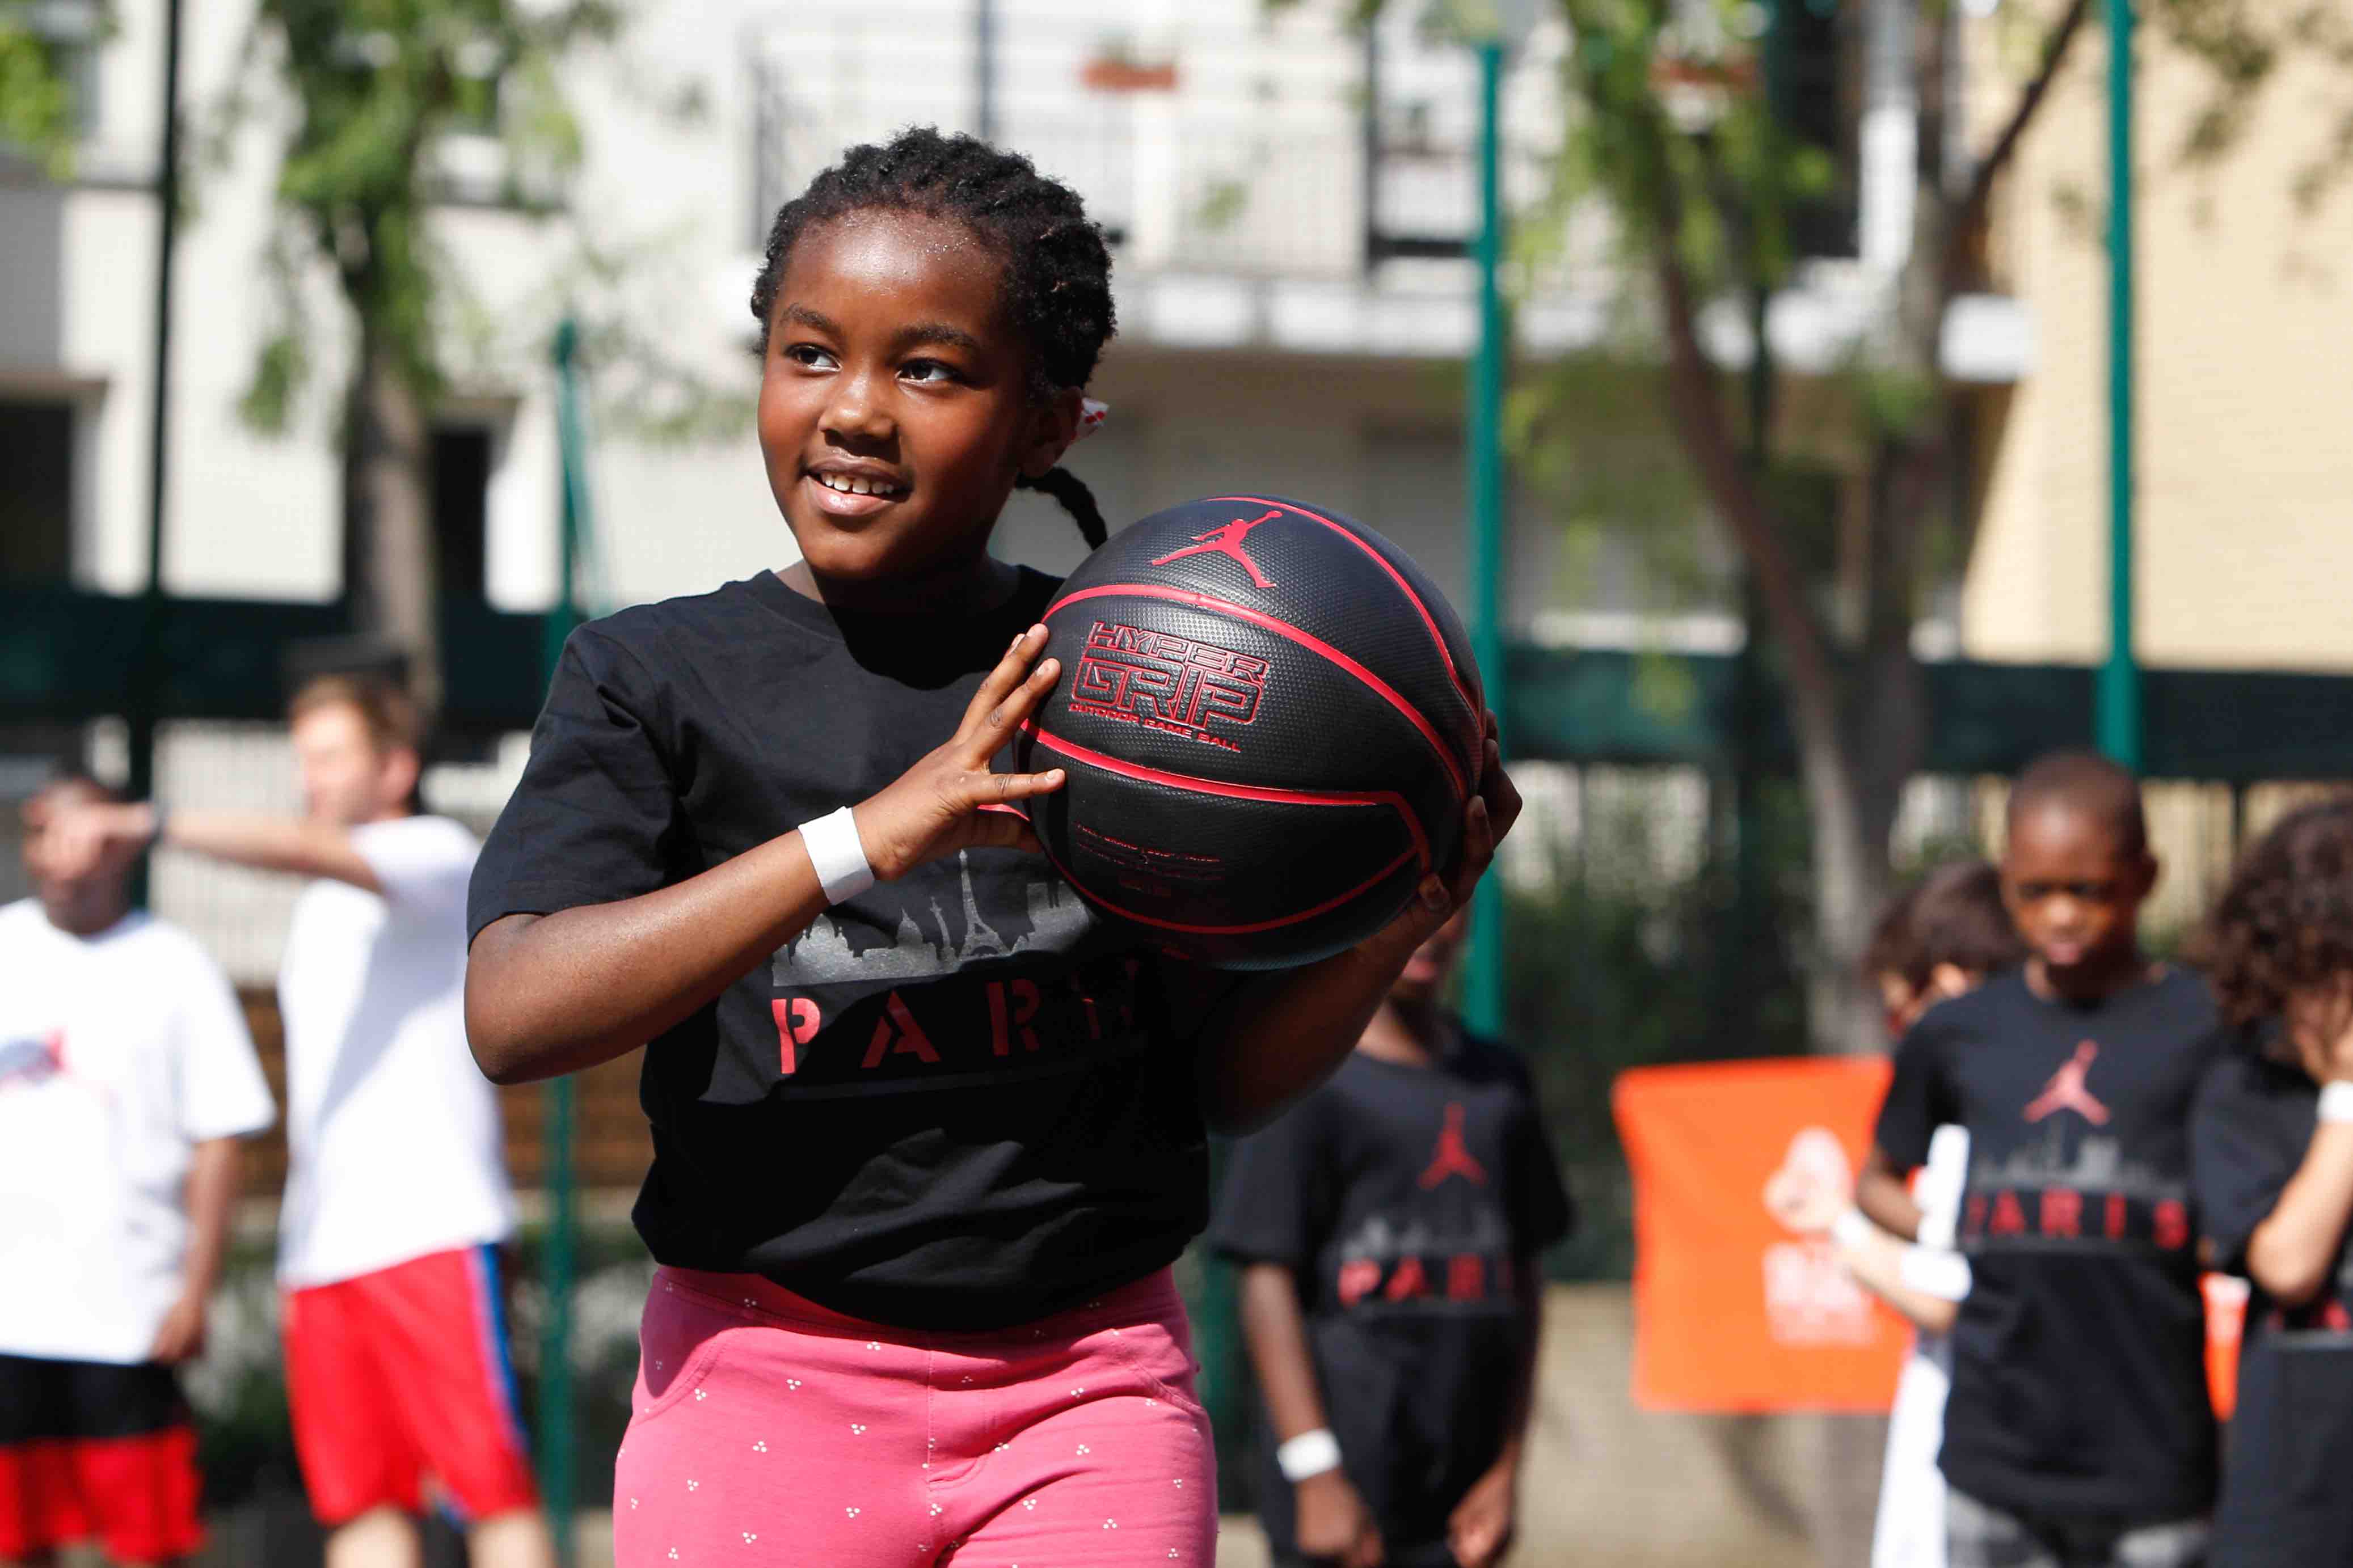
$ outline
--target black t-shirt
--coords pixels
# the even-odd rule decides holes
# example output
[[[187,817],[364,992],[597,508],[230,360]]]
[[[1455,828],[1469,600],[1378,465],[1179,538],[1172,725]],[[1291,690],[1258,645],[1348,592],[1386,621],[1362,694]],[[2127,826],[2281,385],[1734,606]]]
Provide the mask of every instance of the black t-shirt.
[[[2210,1559],[2213,1568],[2295,1567],[2353,1563],[2353,1489],[2347,1486],[2344,1466],[2353,1451],[2353,1246],[2340,1238],[2336,1268],[2319,1295],[2305,1306],[2284,1308],[2253,1287],[2240,1349],[2238,1393]],[[2211,1068],[2199,1097],[2193,1129],[2200,1232],[2212,1243],[2216,1268],[2240,1272],[2250,1239],[2303,1161],[2316,1127],[2318,1088],[2303,1069],[2249,1053],[2232,1052]]]
[[[934,862],[833,908],[716,1001],[649,1044],[639,1089],[656,1150],[634,1216],[656,1259],[676,1266],[758,1273],[837,1310],[904,1327],[1000,1328],[1060,1310],[1171,1262],[1206,1219],[1206,1143],[1189,1054],[1170,1035],[1158,960],[1105,927],[1035,855],[977,849]],[[1055,582],[1027,571],[1009,603],[971,616],[839,616],[765,574],[702,595],[633,608],[578,629],[566,643],[520,785],[483,847],[472,882],[470,932],[506,915],[615,901],[680,882],[839,807],[869,798],[951,735],[981,678],[1045,605]]]
[[[1380,1522],[1391,1556],[1444,1541],[1448,1513],[1498,1455],[1525,1343],[1514,1271],[1570,1228],[1571,1208],[1521,1059],[1506,1047],[1450,1031],[1449,1049],[1430,1067],[1412,1067],[1352,1052],[1331,1079],[1238,1149],[1211,1234],[1212,1245],[1235,1259],[1280,1263],[1296,1271],[1328,1422],[1342,1447],[1345,1469]],[[1293,1551],[1293,1491],[1272,1466],[1272,1443],[1261,1415],[1261,1514],[1279,1556]]]
[[[2196,1088],[2221,1039],[2216,1011],[2200,977],[2179,969],[2092,1005],[2041,999],[2016,970],[1927,1013],[1902,1043],[1875,1136],[1898,1168],[1922,1163],[1936,1126],[1957,1122],[1970,1134],[1970,1164],[1957,1237],[1974,1274],[1953,1335],[1954,1366],[1940,1464],[1955,1487],[1992,1505],[2023,1512],[2111,1514],[2143,1522],[2188,1517],[2206,1510],[2214,1492],[2214,1428],[2203,1367],[2203,1318],[2190,1208],[2189,1113]]]

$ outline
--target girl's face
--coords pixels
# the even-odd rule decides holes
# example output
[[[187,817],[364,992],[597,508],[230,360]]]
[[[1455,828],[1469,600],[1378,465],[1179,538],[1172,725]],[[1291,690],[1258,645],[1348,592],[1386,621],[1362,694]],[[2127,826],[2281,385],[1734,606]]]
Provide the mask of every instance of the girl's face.
[[[2353,975],[2338,974],[2327,981],[2290,989],[2284,1005],[2285,1033],[2302,1064],[2316,1079],[2327,1080],[2353,1065]]]
[[[756,422],[770,487],[810,569],[817,576],[864,581],[914,575],[978,560],[1018,474],[1041,475],[1056,462],[1076,432],[1080,396],[1072,390],[1040,404],[1029,395],[1027,346],[1018,340],[1001,307],[1002,263],[960,224],[904,212],[857,212],[804,233],[794,247],[773,304]]]

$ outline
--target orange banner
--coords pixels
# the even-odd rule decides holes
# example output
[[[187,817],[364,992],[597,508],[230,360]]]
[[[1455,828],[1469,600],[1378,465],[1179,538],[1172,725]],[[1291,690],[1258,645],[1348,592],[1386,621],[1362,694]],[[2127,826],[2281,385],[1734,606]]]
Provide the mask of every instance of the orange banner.
[[[1714,1411],[1883,1411],[1889,1406],[1911,1333],[1907,1324],[1846,1277],[1827,1242],[1795,1237],[1768,1216],[1761,1198],[1769,1178],[1787,1163],[1809,1163],[1850,1179],[1861,1163],[1891,1071],[1886,1058],[1818,1058],[1730,1062],[1629,1070],[1616,1079],[1612,1108],[1633,1176],[1636,1252],[1633,1397],[1645,1408]]]

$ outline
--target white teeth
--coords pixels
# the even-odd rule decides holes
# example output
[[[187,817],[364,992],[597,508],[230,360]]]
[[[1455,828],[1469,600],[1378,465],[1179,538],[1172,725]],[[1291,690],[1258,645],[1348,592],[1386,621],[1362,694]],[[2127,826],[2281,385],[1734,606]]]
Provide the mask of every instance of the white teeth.
[[[892,495],[898,493],[897,488],[859,477],[825,473],[813,475],[821,485],[841,493],[859,495]]]

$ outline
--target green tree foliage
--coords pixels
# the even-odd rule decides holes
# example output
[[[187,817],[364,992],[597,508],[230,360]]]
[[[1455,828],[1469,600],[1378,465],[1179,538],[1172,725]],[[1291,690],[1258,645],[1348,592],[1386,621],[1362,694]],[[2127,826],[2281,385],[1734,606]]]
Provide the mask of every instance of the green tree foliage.
[[[346,591],[360,627],[407,649],[421,697],[430,705],[439,698],[438,635],[427,472],[427,415],[444,389],[451,342],[465,317],[463,281],[434,232],[433,208],[452,194],[444,151],[461,134],[497,142],[495,188],[464,194],[542,217],[561,216],[584,139],[562,87],[559,66],[583,46],[612,37],[623,18],[609,0],[534,5],[516,0],[262,0],[237,84],[212,130],[216,159],[260,110],[286,126],[275,190],[277,220],[264,254],[280,307],[274,331],[260,347],[241,410],[259,427],[281,430],[304,393],[317,357],[303,282],[322,267],[332,276],[355,336],[343,418]]]
[[[618,5],[594,0],[545,8],[491,0],[265,0],[246,52],[248,68],[215,134],[223,142],[269,95],[283,92],[294,105],[276,187],[280,224],[266,256],[285,312],[258,362],[244,412],[264,428],[280,428],[311,369],[310,332],[299,285],[302,269],[317,258],[330,264],[346,301],[414,392],[430,397],[443,381],[448,296],[455,283],[446,257],[430,234],[429,211],[448,192],[434,153],[453,133],[494,136],[503,153],[495,191],[477,192],[521,212],[557,214],[582,153],[582,135],[558,80],[557,63],[582,42],[610,38],[622,19]]]
[[[78,107],[69,66],[74,51],[90,47],[110,30],[110,14],[96,1],[61,15],[35,0],[0,0],[0,153],[11,148],[35,160],[52,179],[64,179],[71,175]]]
[[[1736,554],[1796,739],[1810,844],[1813,919],[1808,984],[1812,1037],[1827,1049],[1870,1049],[1877,1041],[1876,1009],[1852,969],[1891,887],[1890,837],[1902,790],[1923,757],[1926,714],[1911,636],[1925,602],[1967,559],[1971,512],[1969,446],[1982,406],[1939,365],[1939,334],[1955,297],[1992,289],[1986,247],[1989,201],[2088,31],[2092,0],[2004,0],[1999,58],[1968,65],[2009,79],[1990,85],[2000,118],[1948,163],[1956,28],[1948,0],[1543,0],[1571,33],[1561,68],[1565,121],[1552,201],[1522,227],[1522,255],[1540,265],[1567,213],[1599,205],[1615,235],[1620,321],[1604,355],[1620,374],[1653,378],[1690,490]],[[1873,24],[1900,23],[1894,73],[1917,113],[1909,257],[1876,294],[1841,374],[1796,376],[1776,363],[1762,326],[1770,299],[1798,282],[1799,237],[1841,173],[1822,144],[1793,129],[1804,121],[1853,123]],[[2179,163],[2210,169],[2234,143],[2284,62],[2299,55],[2353,68],[2353,23],[2327,0],[2269,7],[2242,0],[2147,0],[2148,43],[2200,65],[2208,93],[2186,125],[2150,128],[2150,140]],[[1608,467],[1581,428],[1599,368],[1590,357],[1524,374],[1514,411],[1524,467],[1539,477]],[[1784,28],[1826,3],[1849,38],[1845,80],[1802,82],[1788,71]],[[2316,202],[2353,163],[2353,108],[2319,117],[2296,194]],[[1736,375],[1703,347],[1702,313],[1728,306],[1749,324],[1755,361]],[[1690,511],[1662,485],[1660,507],[1637,510],[1620,527],[1681,531]],[[1827,506],[1804,472],[1828,461],[1847,479]],[[1478,0],[1390,0],[1437,16]]]

